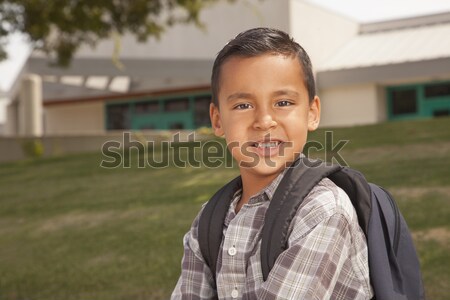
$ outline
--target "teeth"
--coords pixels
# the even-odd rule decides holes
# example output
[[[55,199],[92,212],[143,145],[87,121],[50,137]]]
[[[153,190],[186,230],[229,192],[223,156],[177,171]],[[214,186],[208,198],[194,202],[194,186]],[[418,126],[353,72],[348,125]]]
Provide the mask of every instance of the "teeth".
[[[279,143],[280,142],[268,142],[264,143],[257,143],[257,147],[262,148],[266,148],[277,147]]]

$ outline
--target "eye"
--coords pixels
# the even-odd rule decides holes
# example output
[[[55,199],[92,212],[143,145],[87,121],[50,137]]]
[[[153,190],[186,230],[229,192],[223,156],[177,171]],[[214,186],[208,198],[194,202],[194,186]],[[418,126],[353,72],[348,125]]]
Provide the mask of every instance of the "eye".
[[[289,106],[293,104],[291,101],[287,100],[282,100],[278,101],[275,105],[279,107]]]
[[[248,109],[252,107],[249,103],[241,103],[243,104],[239,104],[233,107],[235,108],[233,109],[242,110]]]

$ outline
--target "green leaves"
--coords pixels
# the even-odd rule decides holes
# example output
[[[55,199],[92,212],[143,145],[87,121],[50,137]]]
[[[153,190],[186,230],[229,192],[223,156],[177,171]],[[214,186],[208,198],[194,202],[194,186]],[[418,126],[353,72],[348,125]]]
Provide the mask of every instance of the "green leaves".
[[[83,44],[94,46],[99,41],[110,37],[114,33],[123,34],[130,33],[136,36],[137,41],[144,42],[150,37],[159,38],[168,27],[181,23],[192,23],[202,28],[200,13],[205,7],[222,0],[136,0],[130,1],[120,0],[0,0],[0,41],[16,30],[26,34],[37,50],[44,51],[51,60],[58,66],[68,66],[77,49]],[[0,61],[6,57],[0,42]],[[225,0],[229,2],[234,2],[234,0]]]

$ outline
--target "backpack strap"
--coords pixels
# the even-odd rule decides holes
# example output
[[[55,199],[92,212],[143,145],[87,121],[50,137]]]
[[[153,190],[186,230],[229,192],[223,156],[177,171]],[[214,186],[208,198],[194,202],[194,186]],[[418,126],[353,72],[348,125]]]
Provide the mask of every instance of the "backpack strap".
[[[265,281],[277,258],[287,248],[288,230],[291,222],[303,200],[322,179],[336,172],[340,171],[342,167],[335,165],[329,166],[319,160],[310,160],[306,158],[301,158],[295,162],[287,171],[276,190],[267,210],[262,231],[261,252],[261,263],[263,276],[263,280]]]
[[[329,175],[328,178],[334,182],[339,187],[344,190],[350,199],[358,217],[358,221],[360,226],[367,237],[369,226],[369,222],[371,211],[371,189],[363,174],[356,170],[344,166],[340,171]]]
[[[231,203],[233,194],[242,187],[241,177],[239,176],[234,179],[227,184],[214,194],[214,195],[206,204],[200,216],[198,228],[198,238],[200,250],[207,265],[209,266],[213,276],[215,279],[216,271],[216,265],[218,256],[219,256],[223,233],[223,226],[227,212]]]

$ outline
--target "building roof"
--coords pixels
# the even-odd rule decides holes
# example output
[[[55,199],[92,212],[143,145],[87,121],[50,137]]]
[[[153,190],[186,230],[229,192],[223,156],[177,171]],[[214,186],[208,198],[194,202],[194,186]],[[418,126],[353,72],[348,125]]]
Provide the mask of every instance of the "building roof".
[[[430,16],[411,18],[400,20],[365,24],[360,27],[360,34],[356,36],[335,53],[320,66],[316,69],[320,72],[342,70],[396,64],[450,58],[450,13],[444,13]]]
[[[78,97],[71,97],[69,98],[65,97],[48,99],[44,99],[44,106],[49,106],[65,104],[76,103],[99,102],[122,101],[127,101],[132,100],[154,98],[154,97],[165,96],[185,95],[187,93],[197,93],[201,92],[210,93],[210,85],[199,85],[195,86],[180,88],[158,89],[137,92],[117,93],[106,92],[100,93],[93,93],[90,95],[78,95]],[[47,85],[48,83],[44,84]]]
[[[120,62],[126,67],[122,70],[117,69],[112,63],[110,59],[96,59],[78,58],[73,61],[71,67],[67,69],[54,67],[51,67],[46,59],[42,58],[31,57],[28,62],[28,71],[47,77],[53,77],[56,82],[52,83],[44,80],[44,101],[62,100],[66,98],[70,100],[76,98],[94,98],[98,96],[115,94],[110,90],[106,89],[93,89],[86,86],[87,79],[91,76],[105,76],[112,80],[115,76],[130,78],[130,85],[127,92],[134,93],[145,92],[155,90],[168,90],[201,86],[209,85],[213,60],[177,59],[124,59]],[[63,84],[62,79],[67,76],[85,78],[84,83],[78,86]]]
[[[126,76],[148,78],[168,78],[173,77],[194,78],[209,79],[210,74],[213,62],[213,59],[177,59],[129,58],[120,60],[124,67],[123,69],[118,69],[112,62],[111,58],[74,58],[69,68],[63,68],[50,65],[47,58],[37,57],[31,57],[28,61],[28,70],[44,76],[65,76],[69,75],[74,76],[90,76],[95,75],[118,76]]]
[[[109,91],[92,89],[81,86],[72,86],[64,84],[43,81],[43,101],[46,102],[65,100],[69,101],[74,98],[78,98],[81,96],[88,98],[99,97],[107,95],[119,95],[122,93],[116,93]]]
[[[450,2],[443,0],[363,0],[347,0],[343,1],[333,0],[296,0],[299,1],[306,1],[322,8],[336,13],[361,23],[372,22],[386,20],[396,20],[409,17],[417,16],[430,15],[450,10]]]

